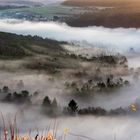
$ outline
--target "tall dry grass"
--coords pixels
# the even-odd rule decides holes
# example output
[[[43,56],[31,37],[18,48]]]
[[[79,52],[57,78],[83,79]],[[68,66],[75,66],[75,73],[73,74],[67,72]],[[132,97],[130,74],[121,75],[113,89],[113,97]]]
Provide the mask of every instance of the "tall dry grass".
[[[70,132],[70,129],[65,127],[61,134],[58,135],[58,124],[57,120],[53,120],[45,130],[41,131],[37,129],[32,131],[32,128],[30,128],[28,129],[30,130],[23,134],[22,131],[22,125],[19,129],[17,123],[17,116],[18,112],[15,114],[14,119],[9,118],[8,121],[7,121],[1,111],[1,118],[3,126],[4,127],[0,127],[0,140],[66,140],[68,135],[73,137],[73,139],[77,139],[75,140],[82,138],[84,140],[84,139],[91,140],[95,140],[87,136],[77,134]]]
[[[32,131],[30,128],[28,132],[26,133],[28,134],[22,134],[22,132],[20,132],[20,130],[22,127],[22,125],[20,129],[17,126],[17,114],[15,114],[14,118],[11,122],[10,118],[8,121],[4,118],[4,116],[1,111],[1,118],[3,126],[2,128],[1,126],[0,133],[0,140],[56,140],[57,135],[58,125],[56,121],[54,121],[52,130],[50,124],[49,126],[45,131],[41,132],[39,132],[38,128],[35,133],[36,133],[35,136],[33,136],[31,135]],[[61,140],[65,140],[66,136],[65,137],[66,133],[63,133],[61,139]]]

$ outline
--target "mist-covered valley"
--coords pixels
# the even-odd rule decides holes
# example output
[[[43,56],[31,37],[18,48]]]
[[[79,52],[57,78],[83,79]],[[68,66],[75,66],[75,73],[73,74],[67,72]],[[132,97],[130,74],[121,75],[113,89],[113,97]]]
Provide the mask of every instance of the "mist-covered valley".
[[[62,130],[68,127],[70,132],[67,136],[67,139],[73,139],[78,137],[81,139],[97,139],[101,140],[108,139],[139,139],[138,130],[139,132],[139,102],[140,98],[139,93],[139,42],[139,29],[124,29],[122,28],[112,29],[101,27],[73,28],[61,23],[54,23],[36,22],[22,21],[6,19],[1,21],[0,31],[14,33],[19,35],[4,33],[1,32],[1,42],[7,38],[9,42],[12,46],[19,45],[26,52],[18,56],[13,52],[11,50],[11,54],[5,53],[1,54],[0,66],[1,70],[0,79],[1,86],[0,87],[2,93],[6,85],[8,88],[8,92],[12,97],[9,101],[9,96],[4,96],[1,92],[1,101],[0,110],[5,118],[5,120],[12,120],[16,114],[18,127],[22,126],[21,131],[23,134],[32,129],[32,136],[36,135],[36,130],[40,131],[40,135],[49,126],[53,129],[53,124],[56,120],[58,124],[58,136],[61,136]],[[101,108],[106,110],[108,114],[92,113],[83,113],[86,115],[80,115],[85,110],[80,110],[80,114],[75,116],[63,115],[57,115],[57,118],[48,116],[47,114],[42,112],[42,106],[43,100],[47,95],[52,101],[55,97],[60,113],[65,106],[66,108],[71,100],[74,99],[78,105],[79,110],[90,107]],[[31,102],[29,104],[20,99],[21,103],[17,102],[14,96],[14,92],[21,93],[25,90],[28,91]],[[57,48],[48,48],[50,44],[46,45],[44,40],[36,36],[51,39],[54,39],[48,42],[59,47]],[[112,84],[114,85],[108,85],[110,75],[113,75]],[[137,111],[135,112],[132,107],[133,103],[136,107]],[[108,59],[102,56],[112,56],[113,58]],[[101,85],[102,80],[105,82],[106,86]],[[9,60],[10,55],[14,55]],[[27,36],[23,39],[22,35]],[[89,88],[85,87],[88,83]],[[59,41],[53,43],[53,40]],[[32,40],[31,36],[35,36]],[[62,51],[58,52],[58,48]],[[14,41],[14,38],[19,38]],[[34,41],[36,38],[38,42]],[[121,82],[119,78],[123,79]],[[5,43],[3,45],[8,46]],[[129,130],[131,132],[127,134]],[[101,59],[96,59],[96,57]]]
[[[140,112],[140,91],[139,87],[140,81],[139,77],[140,71],[140,38],[140,28],[123,28],[123,26],[118,28],[112,28],[100,26],[74,27],[69,26],[65,21],[61,22],[60,20],[52,21],[37,21],[18,19],[3,17],[0,21],[0,111],[1,115],[0,124],[0,139],[8,140],[9,136],[13,140],[20,138],[21,134],[25,139],[43,140],[43,136],[47,136],[48,140],[58,139],[63,140],[77,139],[102,140],[108,139],[121,140],[139,140],[140,120],[139,122]],[[26,6],[30,3],[32,7],[36,6],[39,7],[38,12],[46,13],[51,11],[40,11],[46,5],[55,3],[59,4],[63,1],[39,1],[35,0],[27,3],[23,1],[19,2],[14,1],[10,4],[20,4]],[[62,11],[67,7],[60,7],[54,13],[63,15]],[[84,10],[80,7],[78,7],[78,13]],[[69,11],[73,12],[73,7],[69,7]],[[54,136],[49,139],[49,133]],[[15,134],[13,139],[11,133]],[[64,13],[68,16],[71,13]],[[9,8],[6,12],[10,13]],[[7,2],[0,1],[3,4]],[[77,12],[77,7],[74,8]]]
[[[116,52],[127,51],[129,52],[130,49],[134,49],[131,51],[139,51],[140,39],[139,41],[140,30],[135,28],[116,28],[112,29],[103,27],[96,27],[98,26],[80,28],[76,27],[71,27],[65,24],[66,23],[48,22],[33,22],[25,21],[10,19],[3,19],[5,20],[0,20],[0,24],[1,24],[0,30],[3,31],[20,34],[27,35],[35,35],[40,36],[44,38],[48,38],[53,39],[60,41],[77,42],[81,42],[82,45],[86,44],[87,45],[95,47],[100,47],[108,49]]]

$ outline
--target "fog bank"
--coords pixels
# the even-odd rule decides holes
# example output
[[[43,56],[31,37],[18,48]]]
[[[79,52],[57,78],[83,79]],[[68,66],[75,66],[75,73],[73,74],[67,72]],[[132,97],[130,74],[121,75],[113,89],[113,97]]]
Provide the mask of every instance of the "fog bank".
[[[26,21],[12,20],[8,19],[10,20],[0,20],[0,31],[8,32],[26,35],[37,35],[46,38],[54,39],[60,41],[66,41],[71,42],[75,41],[76,42],[80,42],[83,44],[89,44],[92,46],[109,48],[107,49],[118,52],[127,51],[131,48],[134,48],[135,52],[140,50],[140,29],[130,28],[131,29],[119,28],[113,29],[101,27],[95,27],[97,26],[81,28],[74,27],[70,27],[64,23],[48,22],[32,22]]]
[[[85,136],[88,137],[94,140],[116,140],[114,139],[121,140],[128,140],[132,139],[135,140],[139,140],[140,134],[139,136],[140,126],[139,116],[131,116],[103,117],[88,116],[82,117],[64,117],[55,119],[51,119],[47,117],[41,115],[36,112],[34,108],[27,108],[24,110],[13,109],[11,105],[5,104],[4,105],[0,104],[0,108],[4,113],[5,118],[7,121],[9,117],[11,118],[15,116],[14,110],[19,111],[17,115],[17,121],[18,129],[19,127],[21,133],[25,133],[29,132],[30,128],[32,130],[32,134],[31,135],[35,137],[37,133],[38,134],[42,134],[42,132],[46,130],[48,127],[53,128],[55,120],[57,122],[58,128],[57,132],[57,136],[61,136],[63,133],[64,128],[68,128],[70,133],[74,133],[75,134],[80,136],[76,137],[69,134],[67,134],[66,139],[68,140],[75,139],[86,140],[90,140],[81,136]],[[4,109],[2,109],[3,105],[7,112],[4,112]]]

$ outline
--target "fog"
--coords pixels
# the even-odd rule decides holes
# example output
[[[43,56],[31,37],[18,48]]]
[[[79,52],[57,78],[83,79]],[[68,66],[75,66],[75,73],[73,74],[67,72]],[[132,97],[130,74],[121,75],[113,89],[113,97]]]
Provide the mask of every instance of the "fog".
[[[77,42],[81,42],[83,44],[89,43],[91,46],[102,47],[108,48],[110,50],[120,52],[125,51],[129,51],[130,48],[134,48],[135,51],[139,51],[140,41],[139,36],[140,38],[140,29],[130,28],[131,29],[119,28],[113,29],[101,27],[95,27],[97,26],[81,28],[74,27],[70,27],[64,23],[46,22],[32,22],[26,21],[12,20],[8,19],[10,20],[0,20],[0,31],[4,31],[14,33],[28,35],[37,35],[42,37],[47,38],[55,39],[59,41],[64,41],[73,42],[73,41]]]
[[[129,139],[139,140],[139,133],[140,127],[139,114],[134,114],[123,116],[101,116],[97,117],[93,116],[59,117],[57,119],[48,117],[42,114],[41,115],[40,107],[36,103],[40,104],[44,96],[44,95],[48,95],[52,100],[55,96],[60,106],[66,105],[73,97],[66,93],[64,89],[61,85],[61,81],[56,79],[51,84],[50,77],[44,74],[28,73],[9,73],[0,71],[0,77],[1,89],[4,85],[8,85],[13,91],[18,90],[17,83],[22,79],[24,83],[24,89],[28,89],[32,95],[34,91],[38,90],[40,94],[38,98],[33,101],[34,105],[32,106],[21,105],[17,105],[5,103],[0,103],[0,110],[4,116],[6,121],[10,119],[10,120],[14,120],[15,115],[17,114],[17,124],[19,129],[20,127],[20,132],[24,134],[25,133],[29,132],[30,129],[32,129],[32,136],[34,136],[38,133],[42,134],[42,131],[44,131],[51,125],[50,129],[53,129],[54,123],[57,120],[58,126],[57,136],[61,136],[63,132],[64,128],[69,128],[71,133],[67,135],[67,140],[74,139],[78,138],[83,140],[87,139],[82,136],[86,136],[93,139],[101,140],[108,139],[110,140],[115,139],[124,140],[122,139],[131,140]],[[132,85],[129,87],[125,87],[119,90],[114,91],[107,95],[107,94],[98,95],[93,97],[85,98],[81,100],[77,98],[76,100],[80,107],[95,106],[95,107],[99,106],[108,110],[113,109],[120,107],[124,108],[135,102],[137,99],[138,103],[140,99],[139,81],[134,85],[133,81],[131,81]],[[72,133],[79,135],[78,137],[70,135]],[[0,120],[0,125],[3,125]]]
[[[72,139],[76,139],[78,138],[84,140],[89,139],[87,138],[83,138],[83,136],[86,136],[92,139],[97,140],[102,140],[106,139],[110,140],[114,139],[121,140],[128,140],[132,139],[135,140],[139,140],[140,123],[139,116],[132,116],[102,117],[87,116],[81,117],[63,117],[55,119],[51,119],[41,115],[37,113],[35,108],[29,108],[25,107],[26,111],[19,111],[17,116],[17,123],[20,129],[20,132],[24,134],[25,133],[29,132],[30,129],[32,129],[32,136],[36,136],[36,134],[42,134],[42,131],[45,131],[49,126],[52,130],[55,121],[57,122],[58,126],[57,136],[61,136],[63,132],[64,128],[69,128],[70,132],[71,133],[75,133],[73,134],[80,135],[78,137],[68,134],[66,138],[68,140]],[[14,106],[3,104],[5,105],[0,104],[2,109],[3,106],[7,112],[8,113],[10,112],[12,115],[7,115],[7,121],[13,115],[15,110],[17,109],[18,112],[18,110],[16,106],[14,108]],[[6,111],[2,110],[6,115]]]
[[[54,39],[60,41],[69,41],[67,42],[78,44],[85,47],[87,44],[89,47],[104,48],[110,51],[115,52],[120,52],[124,54],[130,50],[130,48],[133,48],[133,55],[127,54],[129,61],[129,66],[135,68],[140,66],[139,62],[140,38],[140,29],[136,29],[132,28],[128,29],[120,28],[112,29],[101,27],[94,27],[78,28],[70,27],[64,23],[44,22],[32,22],[26,21],[14,20],[8,19],[10,20],[0,20],[0,31],[8,32],[26,35],[37,35],[46,38]],[[74,133],[81,136],[77,137],[72,136],[68,135],[67,138],[68,140],[73,139],[87,139],[82,137],[82,136],[86,136],[91,138],[95,140],[113,140],[139,140],[140,122],[139,118],[139,114],[135,115],[135,112],[134,115],[122,116],[112,116],[114,117],[107,116],[97,117],[93,116],[75,117],[61,117],[56,119],[58,123],[58,136],[62,133],[64,128],[69,128],[71,133]],[[52,99],[56,97],[60,106],[66,106],[67,104],[73,97],[69,92],[66,92],[63,85],[65,81],[64,79],[53,79],[49,76],[42,73],[41,74],[25,72],[21,73],[14,73],[0,72],[0,88],[7,84],[13,91],[18,89],[17,84],[21,79],[24,83],[24,89],[30,90],[31,95],[36,89],[40,93],[39,97],[35,99],[33,103],[41,104],[43,97],[47,95]],[[114,91],[110,94],[103,93],[103,94],[94,96],[86,97],[83,99],[75,98],[80,107],[84,107],[93,106],[97,107],[99,106],[108,110],[113,109],[120,107],[125,108],[129,106],[133,103],[140,101],[140,93],[139,86],[140,82],[139,80],[135,81],[132,76],[128,77],[124,77],[130,79],[131,85]],[[25,105],[18,106],[4,103],[0,103],[0,110],[4,115],[6,119],[14,117],[17,112],[17,123],[20,128],[22,125],[21,131],[22,133],[26,132],[30,129],[33,129],[33,135],[35,135],[38,128],[41,132],[50,125],[50,122],[52,126],[55,119],[51,119],[44,115],[40,114],[40,107],[36,105],[29,107]],[[1,127],[3,122],[0,122]]]
[[[42,104],[43,99],[45,96],[49,96],[52,101],[54,97],[57,99],[58,103],[61,107],[67,106],[70,100],[74,98],[77,102],[79,106],[79,108],[90,107],[94,106],[95,107],[101,107],[107,110],[119,108],[120,107],[125,108],[136,102],[136,100],[140,100],[140,93],[139,86],[140,82],[139,80],[135,81],[132,76],[130,77],[129,78],[129,80],[131,84],[130,86],[125,86],[121,88],[119,88],[115,90],[110,91],[110,93],[106,92],[103,92],[99,94],[95,94],[88,96],[84,96],[80,98],[78,97],[80,96],[74,96],[72,92],[72,91],[67,90],[65,86],[65,82],[69,80],[68,79],[62,78],[54,78],[51,76],[49,76],[44,73],[39,73],[41,74],[30,72],[21,72],[11,73],[0,71],[0,89],[2,89],[5,85],[9,87],[11,91],[12,92],[16,91],[27,90],[29,91],[31,95],[36,91],[40,92],[39,93],[39,96],[33,100],[32,99],[33,104]],[[23,88],[19,89],[18,85],[21,80],[22,80],[23,84]],[[124,78],[127,79],[128,79],[128,78]]]

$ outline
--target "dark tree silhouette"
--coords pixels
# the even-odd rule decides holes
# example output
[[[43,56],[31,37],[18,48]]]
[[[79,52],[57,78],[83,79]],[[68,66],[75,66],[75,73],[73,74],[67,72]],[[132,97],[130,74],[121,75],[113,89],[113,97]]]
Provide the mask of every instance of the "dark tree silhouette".
[[[21,91],[22,96],[25,98],[29,97],[29,92],[26,90],[22,90],[24,91]]]
[[[58,107],[56,98],[54,98],[52,102],[52,108],[55,109]]]
[[[54,98],[51,105],[51,109],[52,113],[51,111],[52,114],[50,115],[55,116],[59,115],[59,109],[56,98]]]
[[[25,103],[29,103],[30,105],[31,102],[29,94],[29,92],[25,90],[24,90],[22,91],[21,92],[21,93],[14,92],[12,95],[13,97],[13,102],[20,104]]]
[[[47,96],[46,96],[43,101],[42,105],[45,107],[51,107],[51,101],[49,97]]]
[[[8,86],[4,86],[3,88],[3,92],[6,93],[10,92],[9,91],[9,87]]]
[[[8,102],[12,102],[12,94],[10,93],[8,93],[4,100],[4,101]]]
[[[38,96],[39,94],[38,90],[37,92],[36,90],[33,94],[33,96]]]
[[[78,109],[78,106],[75,100],[72,99],[69,103],[68,105],[68,109],[69,113],[76,113]]]

